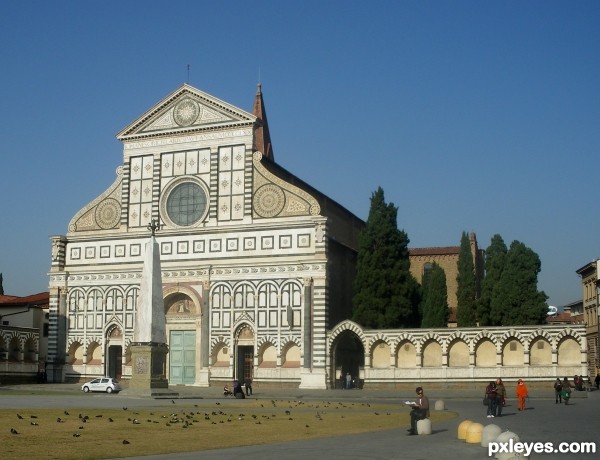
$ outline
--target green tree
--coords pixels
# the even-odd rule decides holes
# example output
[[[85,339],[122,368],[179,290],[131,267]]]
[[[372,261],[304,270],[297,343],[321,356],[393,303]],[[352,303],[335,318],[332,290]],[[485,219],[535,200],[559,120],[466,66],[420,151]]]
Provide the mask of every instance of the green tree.
[[[547,297],[543,291],[538,291],[537,286],[538,281],[537,276],[541,269],[541,263],[538,255],[532,250],[519,241],[513,241],[507,253],[505,265],[491,300],[491,311],[500,317],[499,325],[507,326],[518,325],[527,325],[544,324],[548,307],[546,303]]]
[[[431,266],[428,275],[424,280],[423,288],[422,315],[423,313],[421,328],[428,328],[447,327],[449,313],[449,309],[447,299],[447,285],[445,272],[439,265],[434,262]]]
[[[485,277],[482,283],[481,295],[477,302],[477,316],[479,320],[479,325],[484,326],[497,325],[501,324],[501,311],[492,310],[491,304],[494,292],[497,288],[506,262],[506,257],[508,250],[504,241],[500,235],[497,234],[492,237],[490,245],[486,250],[485,267]]]
[[[1,272],[0,274],[0,295],[4,295],[3,280],[3,276]]]
[[[461,238],[461,242],[458,262],[457,287],[457,325],[460,327],[467,327],[476,326],[477,322],[476,313],[476,299],[477,295],[476,288],[476,281],[474,267],[473,256],[469,237],[467,233],[463,232]]]
[[[383,328],[416,327],[420,322],[418,312],[420,297],[420,289],[418,283],[410,273],[408,246],[409,240],[406,233],[397,228],[397,208],[391,203],[386,205],[383,191],[381,187],[373,193],[367,223],[359,238],[359,246],[357,264],[357,273],[354,281],[353,312],[353,320],[367,328]]]

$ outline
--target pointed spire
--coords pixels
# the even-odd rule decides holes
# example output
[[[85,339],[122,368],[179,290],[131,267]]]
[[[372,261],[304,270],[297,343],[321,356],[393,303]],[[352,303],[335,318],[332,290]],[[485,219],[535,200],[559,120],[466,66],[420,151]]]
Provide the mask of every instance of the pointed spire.
[[[259,120],[255,127],[254,134],[254,140],[253,149],[262,152],[264,157],[274,162],[274,157],[268,125],[267,117],[261,90],[261,86],[260,82],[257,86],[257,91],[254,102],[253,113]]]

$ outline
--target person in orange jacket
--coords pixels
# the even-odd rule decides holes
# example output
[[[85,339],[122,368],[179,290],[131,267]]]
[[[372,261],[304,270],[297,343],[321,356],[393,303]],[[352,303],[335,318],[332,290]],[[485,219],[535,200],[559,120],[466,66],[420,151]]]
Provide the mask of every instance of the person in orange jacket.
[[[518,410],[521,411],[525,410],[525,400],[528,396],[528,391],[526,386],[523,380],[519,378],[516,389],[516,394],[518,401]]]

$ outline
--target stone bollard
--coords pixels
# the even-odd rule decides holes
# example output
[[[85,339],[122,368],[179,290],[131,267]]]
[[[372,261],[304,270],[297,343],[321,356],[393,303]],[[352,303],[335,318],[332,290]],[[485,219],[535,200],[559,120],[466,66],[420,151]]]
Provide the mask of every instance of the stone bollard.
[[[431,420],[427,418],[416,421],[418,422],[417,423],[417,434],[420,435],[429,435],[432,433]]]
[[[466,437],[465,442],[472,444],[480,444],[482,436],[483,429],[483,425],[479,423],[471,423],[468,428]]]
[[[525,454],[507,453],[499,453],[497,459],[500,460],[520,460],[529,458],[531,458],[524,455]],[[519,455],[518,457],[514,455]]]
[[[513,432],[509,431],[501,432],[497,437],[495,442],[502,443],[508,443],[512,438],[513,444],[520,441],[519,436]],[[514,453],[499,452],[495,454],[495,458],[499,460],[506,460],[509,458],[514,457]]]
[[[468,426],[473,423],[471,420],[465,420],[459,424],[458,429],[458,439],[461,440],[465,440],[466,438]]]
[[[485,426],[482,433],[481,446],[487,448],[490,442],[495,442],[498,437],[502,432],[502,429],[498,426],[494,424],[490,424]]]
[[[436,411],[441,411],[445,410],[445,404],[443,400],[437,400],[435,403],[434,407]]]

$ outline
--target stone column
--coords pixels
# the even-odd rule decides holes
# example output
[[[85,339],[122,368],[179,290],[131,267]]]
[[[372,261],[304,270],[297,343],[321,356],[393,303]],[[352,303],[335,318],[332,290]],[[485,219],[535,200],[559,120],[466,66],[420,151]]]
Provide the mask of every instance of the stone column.
[[[210,346],[210,298],[209,294],[210,288],[210,283],[208,280],[203,283],[202,302],[202,311],[200,320],[201,322],[200,354],[201,368],[197,374],[197,385],[204,387],[208,387],[210,384],[210,373],[209,369],[210,363],[210,356],[209,352]]]

